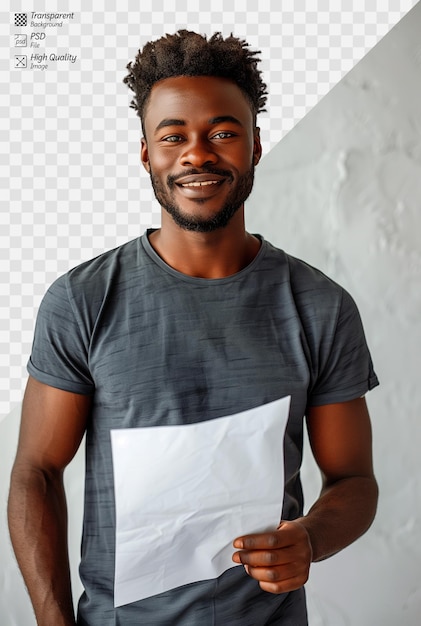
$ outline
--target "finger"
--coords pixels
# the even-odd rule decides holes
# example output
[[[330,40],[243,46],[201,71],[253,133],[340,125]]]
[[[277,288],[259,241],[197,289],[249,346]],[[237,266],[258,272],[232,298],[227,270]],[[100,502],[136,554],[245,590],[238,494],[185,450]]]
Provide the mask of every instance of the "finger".
[[[234,562],[238,563],[247,564],[256,567],[262,567],[284,565],[295,562],[310,563],[312,559],[312,552],[310,543],[304,540],[294,545],[276,549],[254,550],[241,550],[234,553],[232,558]]]
[[[274,531],[263,533],[258,533],[241,536],[235,539],[233,543],[234,547],[238,549],[251,550],[263,550],[267,549],[271,550],[290,547],[296,545],[302,545],[303,543],[310,546],[310,539],[307,530],[301,523],[294,521],[282,521],[279,527]]]
[[[290,563],[286,565],[268,568],[262,567],[254,567],[249,565],[245,565],[245,569],[250,576],[260,582],[269,583],[274,583],[278,584],[293,579],[301,581],[301,586],[308,579],[309,568],[302,564]]]
[[[252,534],[236,538],[233,543],[233,546],[238,549],[251,550],[255,550],[274,549],[286,547],[286,546],[291,544],[292,539],[290,538],[288,533],[283,533],[278,530],[267,533]]]
[[[292,577],[292,578],[275,583],[271,582],[258,581],[261,589],[267,592],[275,594],[287,593],[298,589],[302,587],[307,582],[307,578],[297,577]]]
[[[301,556],[295,549],[289,548],[285,548],[278,550],[239,551],[233,554],[232,558],[234,562],[255,567],[261,567],[285,565],[296,560]],[[303,550],[303,557],[306,556]]]

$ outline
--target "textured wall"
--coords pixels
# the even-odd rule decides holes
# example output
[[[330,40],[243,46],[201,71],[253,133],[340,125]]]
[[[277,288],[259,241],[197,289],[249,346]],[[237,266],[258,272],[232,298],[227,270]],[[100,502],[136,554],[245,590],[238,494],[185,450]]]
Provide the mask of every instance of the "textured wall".
[[[248,202],[248,226],[291,253],[320,268],[348,289],[357,301],[381,386],[368,395],[375,439],[375,466],[381,492],[378,514],[373,527],[363,539],[332,559],[313,566],[308,592],[312,626],[418,626],[421,622],[421,478],[419,448],[421,440],[420,359],[421,337],[421,245],[420,241],[421,221],[421,6],[420,2],[264,159],[259,170],[252,199]],[[320,484],[317,469],[307,460],[304,469],[308,505],[317,493]]]

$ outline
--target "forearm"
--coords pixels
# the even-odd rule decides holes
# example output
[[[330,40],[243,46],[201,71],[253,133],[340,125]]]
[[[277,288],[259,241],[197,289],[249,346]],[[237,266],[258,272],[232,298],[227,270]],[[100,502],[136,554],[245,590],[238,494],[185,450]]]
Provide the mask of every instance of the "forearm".
[[[371,524],[375,516],[378,494],[377,484],[374,477],[351,477],[342,479],[323,489],[319,498],[311,508],[307,515],[297,520],[303,524],[309,535],[313,552],[312,561],[320,561],[331,556],[347,546],[364,534]]]
[[[374,519],[377,503],[378,491],[372,468],[371,447],[371,427],[365,399],[360,398],[346,402],[309,408],[307,419],[310,442],[315,459],[324,477],[324,485],[320,496],[307,514],[293,521],[282,521],[276,531],[239,537],[234,542],[234,546],[238,551],[233,554],[234,562],[244,564],[248,573],[258,581],[263,590],[273,593],[286,593],[306,584],[311,562],[325,559],[341,550],[358,538],[368,529]]]
[[[8,508],[9,529],[16,557],[31,598],[37,620],[38,626],[74,626],[75,622],[72,599],[67,546],[67,510],[61,473],[49,474],[16,464],[12,474]]]
[[[244,565],[248,574],[257,580],[263,590],[272,593],[285,593],[299,588],[307,582],[311,562],[323,560],[349,545],[366,531],[374,518],[377,500],[377,486],[374,478],[354,476],[337,480],[323,489],[319,498],[312,507],[307,515],[292,521],[282,521],[276,531],[247,535],[234,539],[234,546],[238,551],[233,554],[233,561]]]

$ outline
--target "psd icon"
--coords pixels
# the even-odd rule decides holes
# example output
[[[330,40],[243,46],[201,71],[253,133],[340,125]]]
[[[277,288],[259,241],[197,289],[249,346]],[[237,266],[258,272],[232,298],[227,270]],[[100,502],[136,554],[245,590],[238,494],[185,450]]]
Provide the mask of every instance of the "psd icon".
[[[15,13],[14,16],[14,22],[15,26],[27,26],[27,14],[25,13]]]
[[[26,47],[27,45],[27,35],[25,34],[16,34],[14,35],[15,41],[15,47]]]

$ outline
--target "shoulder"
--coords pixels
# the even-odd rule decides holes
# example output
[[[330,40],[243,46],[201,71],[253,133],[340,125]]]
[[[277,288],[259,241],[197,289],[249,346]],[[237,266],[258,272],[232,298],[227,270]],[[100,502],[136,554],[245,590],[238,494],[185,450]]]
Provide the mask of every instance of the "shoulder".
[[[284,294],[289,294],[289,313],[299,319],[300,342],[305,350],[310,373],[310,380],[308,402],[308,406],[321,406],[327,404],[350,401],[363,395],[378,384],[367,345],[364,330],[358,309],[352,297],[344,288],[321,271],[305,262],[273,247],[270,254],[287,282],[287,289]]]
[[[37,316],[39,325],[43,319],[50,325],[65,324],[76,322],[78,326],[91,328],[95,321],[105,301],[117,301],[122,290],[129,288],[129,284],[135,280],[134,276],[135,270],[141,266],[139,259],[143,247],[139,238],[95,257],[78,265],[59,277],[50,286],[43,297]]]
[[[137,238],[111,250],[105,252],[74,267],[56,279],[47,291],[47,296],[56,294],[71,300],[80,297],[90,298],[108,291],[111,285],[120,282],[123,278],[128,279],[135,269],[141,266],[139,259],[142,255],[142,249],[141,238]]]
[[[267,266],[287,284],[293,298],[297,305],[312,305],[317,301],[320,305],[333,306],[340,306],[344,299],[352,299],[343,287],[328,276],[321,270],[273,245],[266,241],[266,252]]]
[[[28,368],[29,373],[38,380],[48,385],[77,393],[92,393],[93,384],[89,367],[89,353],[94,332],[100,319],[107,320],[107,314],[124,310],[125,302],[121,295],[124,289],[130,293],[130,287],[127,283],[127,277],[138,264],[139,250],[142,246],[139,240],[134,240],[98,256],[77,266],[55,280],[44,295],[38,311],[32,352]]]
[[[139,256],[142,256],[142,249],[141,238],[137,238],[126,243],[111,250],[105,252],[73,268],[65,275],[71,284],[83,283],[87,282],[108,281],[112,276],[117,274],[121,271],[126,271],[139,265]]]
[[[268,244],[268,258],[273,274],[281,276],[282,286],[281,294],[282,298],[282,304],[288,311],[290,316],[298,319],[301,332],[305,335],[307,344],[316,352],[321,352],[320,344],[324,344],[326,351],[330,350],[333,342],[338,340],[339,335],[363,337],[362,324],[357,306],[351,295],[339,284],[324,273],[306,262]]]

